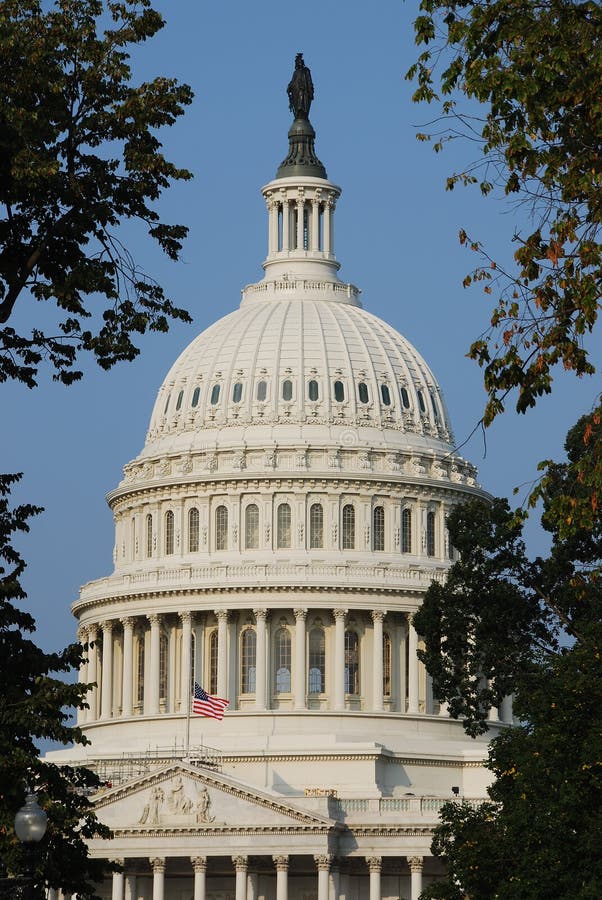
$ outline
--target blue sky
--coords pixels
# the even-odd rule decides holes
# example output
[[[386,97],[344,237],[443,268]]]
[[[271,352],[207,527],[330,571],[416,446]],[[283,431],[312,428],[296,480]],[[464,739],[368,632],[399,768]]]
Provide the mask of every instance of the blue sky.
[[[437,156],[414,135],[437,111],[411,104],[412,87],[402,77],[416,55],[412,27],[418,4],[383,0],[376,4],[315,0],[293,5],[263,0],[210,3],[173,0],[156,4],[167,20],[165,31],[135,55],[136,78],[171,75],[191,84],[197,97],[183,119],[163,135],[167,157],[195,172],[194,182],[176,186],[159,204],[164,217],[191,227],[181,264],[170,263],[133,228],[127,237],[138,259],[195,318],[192,326],[175,325],[169,335],[145,337],[140,358],[104,374],[88,361],[84,381],[67,389],[54,383],[45,371],[35,392],[20,386],[1,385],[3,422],[0,463],[2,471],[25,471],[17,497],[46,507],[20,545],[29,565],[25,579],[29,608],[38,620],[38,642],[53,650],[73,639],[76,627],[68,609],[82,583],[112,571],[113,525],[104,495],[120,481],[122,466],[141,450],[156,392],[173,360],[200,331],[238,305],[242,286],[261,278],[267,242],[267,219],[260,191],[285,156],[290,115],[285,91],[297,52],[302,51],[312,71],[316,94],[311,116],[317,134],[316,149],[332,180],[344,189],[336,214],[336,249],[343,279],[361,287],[364,307],[388,321],[414,343],[431,366],[444,391],[458,442],[464,442],[479,419],[485,399],[479,370],[464,354],[488,322],[488,300],[479,288],[464,291],[461,281],[474,262],[457,241],[460,227],[484,241],[499,261],[509,258],[511,235],[522,225],[515,211],[496,199],[482,199],[476,189],[444,192],[446,175],[472,160],[475,148],[459,142]],[[560,456],[566,430],[594,401],[598,379],[582,382],[566,377],[559,379],[554,394],[525,417],[510,412],[488,431],[486,449],[479,431],[461,451],[479,467],[481,484],[493,493],[505,495],[534,478],[537,459]],[[534,523],[528,531],[534,553],[546,545]],[[26,298],[20,316],[28,318],[32,310]]]

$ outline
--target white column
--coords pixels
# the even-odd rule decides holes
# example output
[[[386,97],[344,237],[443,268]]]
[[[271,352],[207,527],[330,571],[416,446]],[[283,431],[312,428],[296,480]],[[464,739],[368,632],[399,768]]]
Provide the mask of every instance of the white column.
[[[304,236],[304,229],[303,225],[304,219],[304,206],[305,204],[303,199],[299,199],[296,204],[297,216],[297,233],[296,240],[297,250],[303,250],[304,244],[303,238]]]
[[[501,721],[508,724],[513,724],[513,700],[512,695],[508,695],[503,698],[501,704]]]
[[[49,887],[47,887],[45,893],[46,900],[59,900],[59,893],[57,889]]]
[[[193,900],[206,900],[206,871],[207,861],[206,857],[195,857],[191,859],[194,872],[194,887]]]
[[[218,638],[217,695],[221,698],[228,699],[228,648],[227,644],[228,624],[228,610],[216,610],[215,614],[218,620]]]
[[[133,635],[134,619],[129,616],[121,620],[123,629],[123,660],[122,683],[122,717],[128,717],[132,715],[133,693]]]
[[[327,199],[324,204],[323,225],[323,250],[325,254],[330,255],[332,251],[332,213],[334,205],[332,199]]]
[[[259,896],[258,883],[259,877],[257,872],[247,872],[247,900],[259,900]]]
[[[235,900],[247,900],[247,874],[248,858],[245,856],[235,856],[233,859],[236,874],[235,891]]]
[[[153,885],[152,900],[164,900],[165,858],[151,858],[150,862],[153,872]]]
[[[318,900],[329,900],[329,874],[331,859],[330,855],[317,855],[314,858],[318,872]]]
[[[102,685],[101,708],[101,718],[104,719],[111,717],[112,713],[112,697],[113,681],[112,677],[113,659],[112,622],[109,620],[102,623],[103,638],[102,657]]]
[[[310,249],[313,251],[319,251],[319,201],[315,198],[312,202],[311,224],[310,239]]]
[[[82,650],[83,654],[83,658],[80,666],[78,670],[78,684],[86,684],[88,681],[88,658],[86,653]],[[82,646],[86,644],[88,639],[87,634],[87,629],[83,627],[79,627],[77,633],[78,640]],[[87,710],[78,708],[77,711],[77,722],[79,726],[84,723],[86,719],[86,714]]]
[[[408,657],[408,708],[407,712],[411,714],[418,714],[419,708],[419,670],[417,653],[418,645],[418,636],[413,624],[412,617],[408,617],[409,640]]]
[[[294,680],[294,701],[295,709],[301,710],[306,708],[306,684],[307,680],[306,669],[306,621],[307,609],[294,609],[295,621],[295,657]]]
[[[191,701],[192,685],[191,653],[192,637],[192,615],[189,611],[180,614],[182,626],[181,661],[180,711],[187,712]]]
[[[289,860],[288,856],[274,856],[273,860],[276,867],[276,900],[288,900],[288,876]]]
[[[334,710],[343,710],[345,703],[345,689],[344,674],[345,652],[345,619],[347,610],[341,609],[334,609],[333,614],[335,618],[335,648],[334,671]]]
[[[419,896],[422,891],[422,883],[423,857],[417,857],[408,857],[408,864],[410,868],[410,900],[419,900]]]
[[[160,687],[159,683],[160,677],[160,617],[156,614],[152,614],[148,616],[150,623],[150,642],[149,693],[148,714],[153,715],[159,715],[159,709],[160,697],[159,699]]]
[[[374,711],[381,711],[384,709],[383,686],[383,621],[385,613],[379,610],[372,610],[373,628],[373,707]]]
[[[123,900],[124,896],[124,874],[122,870],[121,872],[112,872],[112,900]],[[122,866],[124,862],[122,858],[118,860],[112,860]]]
[[[97,664],[98,652],[96,646],[90,647],[90,644],[96,644],[97,638],[97,627],[93,625],[88,627],[88,666],[87,673],[88,681],[94,685],[87,694],[87,701],[90,707],[86,712],[86,721],[94,721],[97,719],[98,695],[98,690],[96,684],[98,678],[97,669]]]
[[[271,199],[268,201],[269,219],[269,232],[268,255],[271,255],[278,251],[278,203]]]
[[[290,248],[290,208],[288,199],[284,199],[282,205],[282,250],[287,252]]]
[[[382,857],[368,857],[366,860],[369,870],[369,900],[381,900],[381,877]]]
[[[266,609],[255,609],[254,613],[256,620],[256,679],[255,708],[259,710],[266,710],[266,671],[267,667],[266,652],[266,621],[267,613]]]
[[[137,900],[137,893],[136,874],[126,874],[125,879],[125,900]]]

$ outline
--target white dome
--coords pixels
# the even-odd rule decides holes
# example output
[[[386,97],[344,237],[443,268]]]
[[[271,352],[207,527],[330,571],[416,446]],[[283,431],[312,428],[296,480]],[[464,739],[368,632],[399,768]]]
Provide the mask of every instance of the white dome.
[[[265,427],[269,424],[275,443],[295,426],[295,439],[325,441],[325,425],[332,441],[351,442],[349,429],[359,430],[353,443],[401,445],[415,444],[449,448],[453,438],[441,391],[429,367],[410,343],[385,322],[348,301],[345,285],[321,284],[321,296],[308,298],[307,281],[299,285],[284,281],[280,292],[272,282],[271,300],[254,297],[201,333],[178,358],[161,386],[154,408],[143,456],[206,448],[209,436],[220,446],[234,441],[253,445],[257,425],[261,427],[261,442],[265,442]]]

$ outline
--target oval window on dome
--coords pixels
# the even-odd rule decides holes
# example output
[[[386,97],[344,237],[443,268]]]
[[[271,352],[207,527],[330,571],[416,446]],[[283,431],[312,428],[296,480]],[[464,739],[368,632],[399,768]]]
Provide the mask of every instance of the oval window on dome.
[[[166,415],[168,411],[170,401],[171,397],[171,394],[168,394],[164,409],[164,415]]]
[[[181,408],[184,394],[183,390],[179,392],[176,404],[176,411],[179,411]]]
[[[266,381],[262,380],[263,381],[259,381],[257,385],[256,396],[257,401],[265,401],[267,394],[267,385]]]
[[[426,408],[422,391],[418,390],[417,393],[418,400],[419,406],[421,413],[426,413]]]
[[[200,395],[200,387],[197,386],[194,390],[192,397],[191,404],[192,407],[194,408],[198,406],[199,399]]]
[[[389,388],[387,384],[381,384],[381,394],[383,403],[386,407],[391,405],[391,400]]]
[[[345,398],[345,394],[343,382],[339,381],[334,381],[334,397],[337,402],[343,402]]]
[[[429,390],[430,396],[434,417],[436,422],[439,422],[439,412],[437,403],[434,392],[433,390]]]
[[[236,382],[233,387],[232,400],[235,403],[240,403],[242,398],[242,394],[243,386],[241,382]]]
[[[358,386],[358,393],[359,399],[361,403],[366,404],[369,402],[369,398],[368,389],[366,383],[360,382]]]
[[[403,407],[406,409],[410,409],[410,401],[407,389],[405,387],[401,387],[400,390],[401,398]]]
[[[308,396],[310,401],[317,401],[319,398],[319,388],[317,380],[310,380],[308,384]]]
[[[217,405],[219,400],[220,392],[220,384],[214,384],[211,393],[210,401],[211,405]]]
[[[292,381],[288,380],[283,381],[282,388],[282,398],[284,401],[288,401],[292,400],[293,388]]]

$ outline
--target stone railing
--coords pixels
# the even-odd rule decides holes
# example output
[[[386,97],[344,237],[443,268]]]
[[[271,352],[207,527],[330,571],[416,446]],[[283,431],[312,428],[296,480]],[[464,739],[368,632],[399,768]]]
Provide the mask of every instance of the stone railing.
[[[333,800],[333,812],[342,819],[368,819],[372,817],[382,819],[394,819],[403,818],[436,820],[443,805],[455,799],[451,797],[445,798],[421,796],[411,797],[364,799],[359,798],[339,799]],[[485,802],[486,798],[463,798],[458,798],[458,802],[465,802],[475,807]]]

